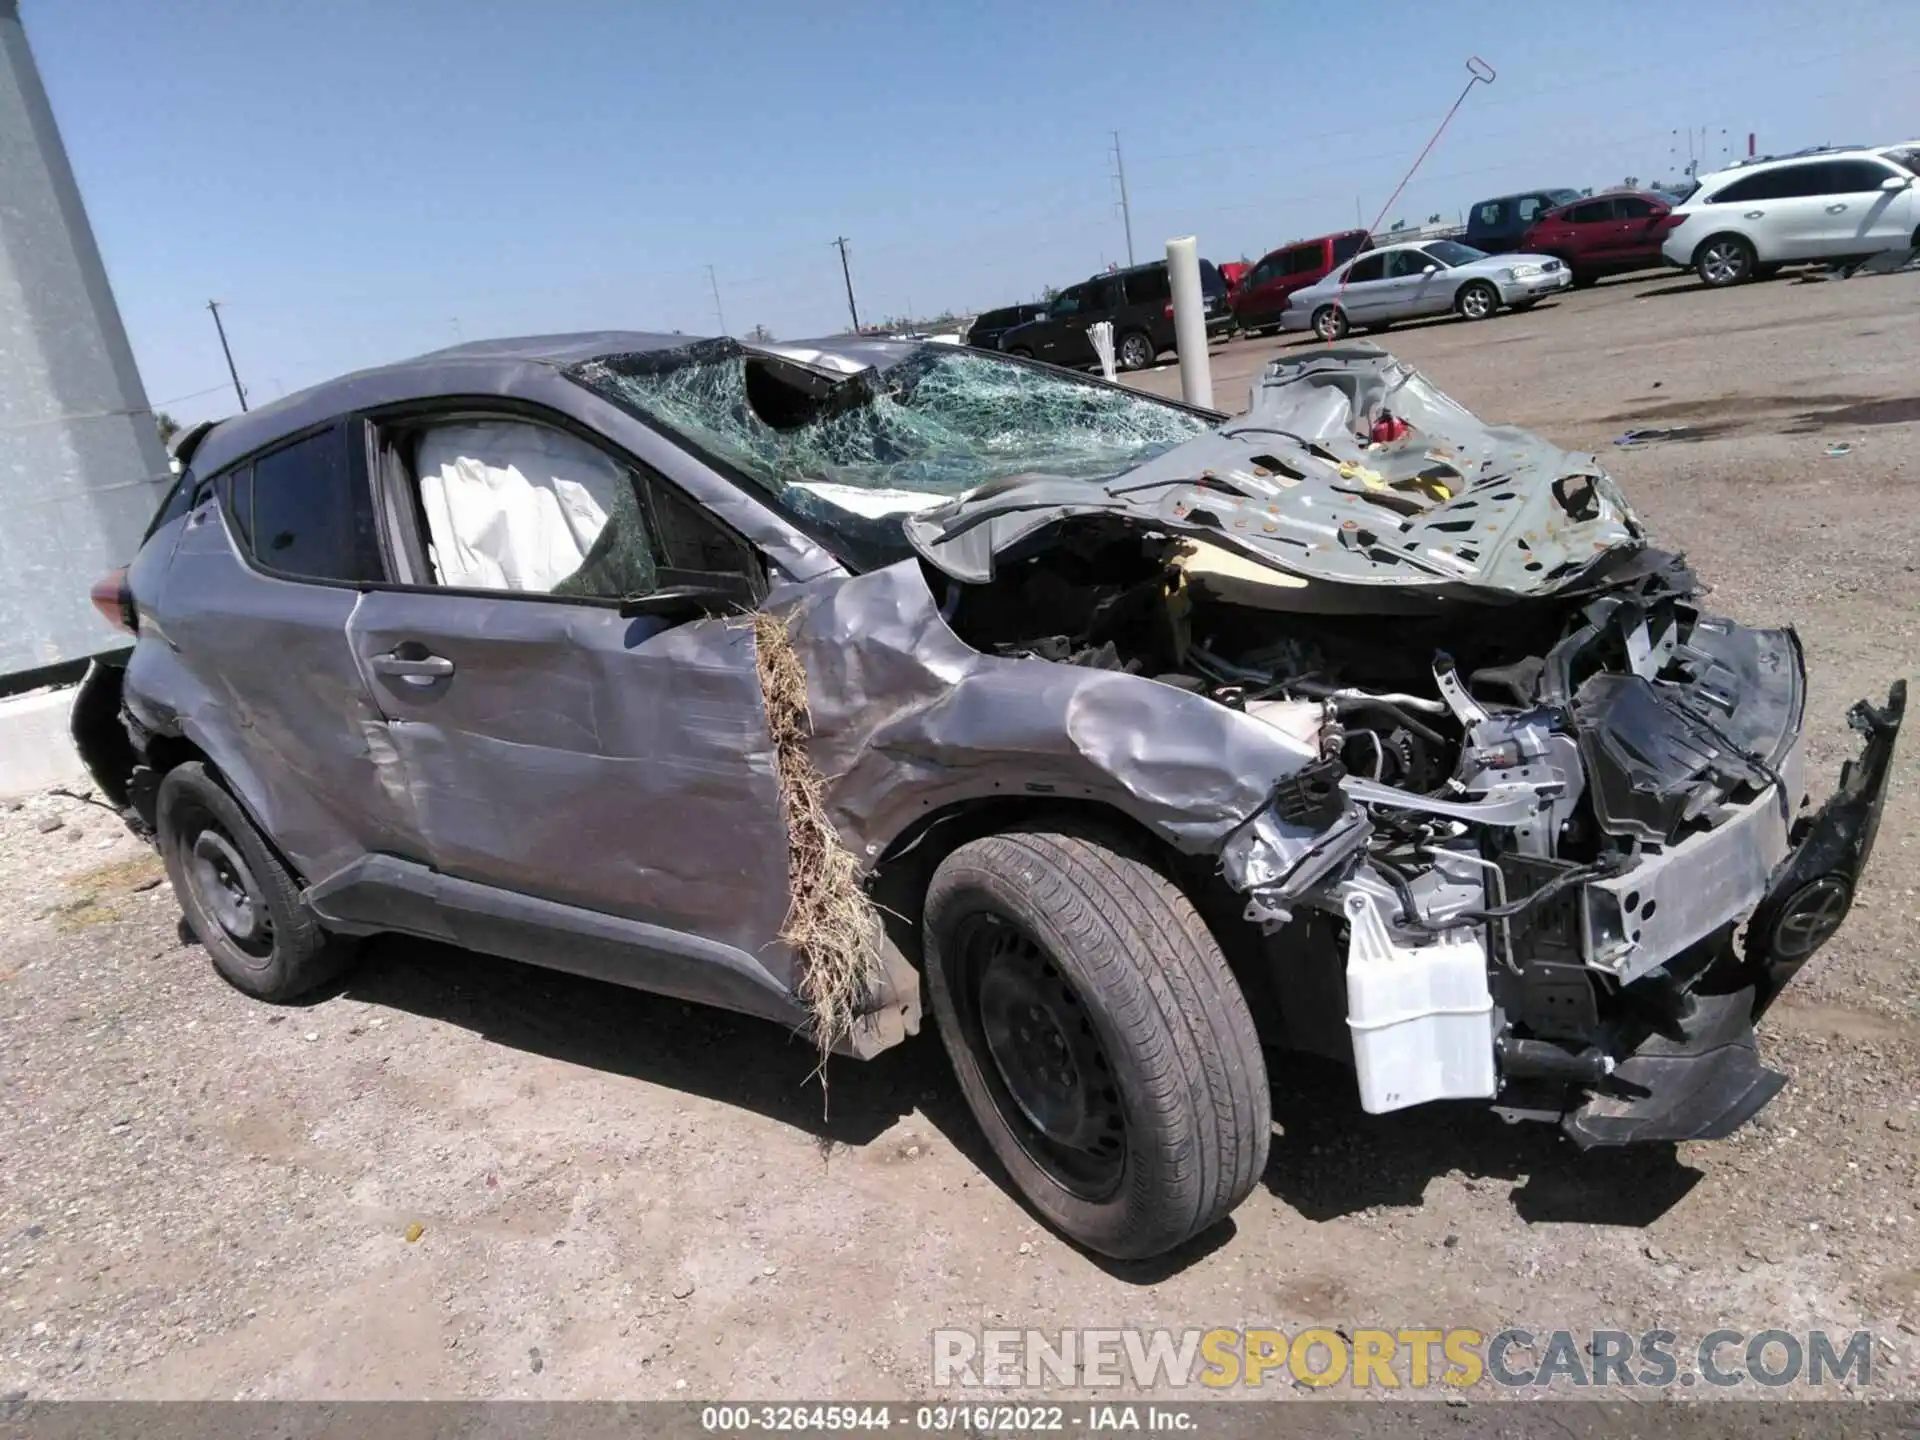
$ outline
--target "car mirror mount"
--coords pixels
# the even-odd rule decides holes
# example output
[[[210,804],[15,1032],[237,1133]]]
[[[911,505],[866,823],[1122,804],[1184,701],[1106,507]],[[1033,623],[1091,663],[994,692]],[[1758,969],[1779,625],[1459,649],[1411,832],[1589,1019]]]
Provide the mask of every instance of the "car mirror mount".
[[[732,615],[754,609],[759,598],[749,577],[726,572],[679,570],[663,567],[657,572],[658,586],[650,592],[622,597],[618,611],[623,618],[650,616],[678,621],[703,617]]]

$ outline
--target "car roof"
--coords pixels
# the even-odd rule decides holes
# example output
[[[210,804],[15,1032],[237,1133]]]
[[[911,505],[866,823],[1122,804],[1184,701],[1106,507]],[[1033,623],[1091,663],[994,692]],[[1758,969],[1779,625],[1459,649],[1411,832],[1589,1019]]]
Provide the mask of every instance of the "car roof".
[[[198,443],[191,460],[201,474],[211,474],[277,441],[350,412],[436,395],[487,395],[507,392],[531,370],[549,373],[599,356],[669,351],[717,338],[684,334],[611,330],[475,341],[335,377],[220,422]],[[840,334],[820,340],[751,346],[807,364],[813,356],[824,356],[841,366],[886,368],[920,349],[919,343]]]
[[[1351,228],[1343,230],[1292,240],[1272,248],[1260,257],[1261,262],[1273,256],[1305,246],[1335,241],[1354,235],[1367,236],[1371,233],[1362,228]]]
[[[1696,177],[1699,185],[1704,187],[1713,182],[1734,176],[1741,176],[1782,166],[1834,158],[1854,158],[1885,159],[1882,150],[1901,148],[1897,146],[1886,147],[1846,146],[1842,147],[1813,147],[1802,151],[1776,156],[1760,157],[1735,163],[1720,170]]]

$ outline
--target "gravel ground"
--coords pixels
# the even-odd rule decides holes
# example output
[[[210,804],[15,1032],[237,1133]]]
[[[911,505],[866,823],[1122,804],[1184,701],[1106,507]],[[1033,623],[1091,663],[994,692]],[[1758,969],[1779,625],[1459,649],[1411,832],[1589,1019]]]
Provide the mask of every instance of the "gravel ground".
[[[52,795],[0,816],[0,1393],[54,1397],[768,1397],[925,1395],[934,1327],[1368,1324],[1709,1329],[1876,1330],[1875,1393],[1920,1394],[1920,981],[1907,940],[1920,913],[1920,783],[1909,742],[1855,916],[1766,1021],[1762,1045],[1793,1083],[1758,1121],[1729,1142],[1580,1155],[1545,1127],[1509,1128],[1470,1105],[1368,1118],[1336,1076],[1288,1060],[1273,1070],[1278,1131],[1266,1180],[1228,1225],[1150,1267],[1101,1263],[1045,1232],[995,1180],[930,1034],[867,1066],[836,1061],[826,1118],[807,1047],[764,1024],[418,942],[378,942],[344,987],[305,1007],[265,1007],[227,988],[178,933],[178,911],[152,857],[104,810]],[[1912,662],[1920,602],[1920,400],[1920,276],[1759,285],[1717,294],[1659,275],[1623,279],[1521,316],[1405,327],[1387,342],[1479,413],[1601,451],[1666,543],[1685,548],[1735,616],[1798,622],[1811,657],[1813,759],[1826,780],[1851,749],[1841,716]],[[1280,347],[1266,342],[1215,352],[1223,400]],[[1697,439],[1616,451],[1609,439],[1630,426],[1683,424]]]

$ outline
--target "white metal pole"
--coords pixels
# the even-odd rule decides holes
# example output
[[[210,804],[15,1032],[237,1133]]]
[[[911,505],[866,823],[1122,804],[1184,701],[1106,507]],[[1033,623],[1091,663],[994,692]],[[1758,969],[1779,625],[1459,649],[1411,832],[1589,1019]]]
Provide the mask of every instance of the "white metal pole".
[[[1196,237],[1189,236],[1168,240],[1166,249],[1183,397],[1190,404],[1212,408],[1213,402],[1203,294],[1201,284]]]

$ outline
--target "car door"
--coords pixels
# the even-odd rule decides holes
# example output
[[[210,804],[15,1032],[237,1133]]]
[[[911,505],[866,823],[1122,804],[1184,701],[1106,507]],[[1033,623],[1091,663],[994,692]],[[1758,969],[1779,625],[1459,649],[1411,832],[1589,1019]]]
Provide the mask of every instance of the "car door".
[[[1616,254],[1615,209],[1611,200],[1599,197],[1572,205],[1559,212],[1557,229],[1561,232],[1561,245],[1540,249],[1563,255],[1569,263],[1585,270],[1598,271],[1608,268]]]
[[[1669,213],[1669,208],[1638,195],[1621,195],[1613,198],[1616,267],[1625,268],[1660,263],[1663,232],[1662,222]]]
[[[158,627],[169,643],[155,658],[189,673],[193,689],[184,695],[171,683],[154,688],[178,706],[181,730],[202,749],[299,875],[314,882],[372,852],[423,856],[415,806],[396,764],[387,725],[359,670],[346,631],[366,587],[384,582],[367,479],[347,444],[347,426],[331,422],[282,442],[200,482],[174,551]],[[147,664],[144,646],[133,664]]]
[[[1826,252],[1823,237],[1829,224],[1817,161],[1781,166],[1735,180],[1710,199],[1730,225],[1751,240],[1762,263],[1818,257]]]
[[[1093,300],[1093,285],[1089,282],[1064,288],[1053,297],[1044,320],[1018,338],[1032,344],[1034,357],[1051,363],[1067,365],[1078,363],[1072,358],[1084,341],[1082,326],[1100,317],[1087,314]]]
[[[1908,247],[1913,233],[1911,177],[1890,164],[1867,158],[1831,159],[1820,166],[1825,215],[1823,241],[1827,254],[1867,253],[1879,250]],[[1908,181],[1905,187],[1889,190],[1882,187],[1890,177]]]
[[[1344,272],[1344,279],[1337,287],[1340,292],[1338,302],[1351,323],[1361,325],[1374,323],[1381,318],[1381,311],[1390,298],[1385,276],[1386,252],[1371,252],[1357,258]]]
[[[729,946],[776,973],[785,953],[776,940],[787,906],[787,844],[751,630],[737,619],[635,611],[694,574],[760,584],[752,548],[661,477],[556,419],[483,413],[448,416],[381,415],[368,429],[393,563],[411,582],[367,593],[346,628],[350,645],[390,731],[434,870],[493,894],[574,907]],[[769,978],[740,997],[698,995],[752,1010],[782,988]],[[691,993],[669,976],[609,976],[670,993]]]
[[[1381,323],[1435,312],[1422,307],[1423,293],[1427,288],[1429,278],[1424,272],[1430,267],[1437,268],[1437,262],[1416,247],[1384,250],[1382,278],[1368,285],[1369,296],[1364,318],[1370,323]],[[1444,310],[1446,306],[1444,300],[1437,308]]]
[[[1258,262],[1243,284],[1240,294],[1236,297],[1234,308],[1243,327],[1261,327],[1277,323],[1285,302],[1284,293],[1276,283],[1279,277],[1278,255],[1268,255]]]

